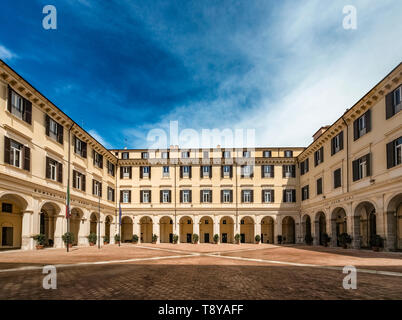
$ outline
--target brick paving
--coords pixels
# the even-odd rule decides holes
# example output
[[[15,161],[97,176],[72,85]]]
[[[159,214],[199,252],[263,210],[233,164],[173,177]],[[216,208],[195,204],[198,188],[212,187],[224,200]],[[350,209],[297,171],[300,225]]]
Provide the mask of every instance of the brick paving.
[[[0,265],[4,271],[3,263],[9,265],[42,265],[46,262],[73,264],[57,269],[57,290],[46,290],[42,288],[43,275],[41,269],[9,272],[0,272],[0,299],[160,299],[164,300],[175,299],[323,299],[402,299],[402,277],[363,273],[357,273],[357,290],[345,290],[342,286],[342,281],[345,275],[342,271],[319,268],[283,265],[264,262],[231,259],[235,257],[289,262],[308,263],[319,265],[348,265],[357,263],[378,270],[385,270],[390,267],[397,272],[402,272],[402,255],[390,253],[378,253],[362,251],[298,246],[290,247],[267,245],[192,245],[188,244],[170,245],[166,244],[137,246],[128,244],[118,248],[112,245],[96,253],[94,248],[79,248],[68,255],[59,249],[28,252],[9,252],[0,254]],[[134,258],[155,259],[120,263],[72,266],[76,262],[98,262]],[[227,258],[220,257],[214,253],[224,254]]]

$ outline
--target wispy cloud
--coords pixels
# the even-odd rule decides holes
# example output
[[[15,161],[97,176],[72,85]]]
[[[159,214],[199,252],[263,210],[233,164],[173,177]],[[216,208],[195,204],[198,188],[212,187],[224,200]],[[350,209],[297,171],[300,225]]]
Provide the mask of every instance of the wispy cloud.
[[[91,129],[92,130],[88,130],[88,133],[100,143],[105,147],[111,149],[114,147],[109,143],[95,130]]]
[[[17,57],[18,56],[11,51],[2,45],[0,43],[0,59],[5,60],[9,60],[13,59]]]

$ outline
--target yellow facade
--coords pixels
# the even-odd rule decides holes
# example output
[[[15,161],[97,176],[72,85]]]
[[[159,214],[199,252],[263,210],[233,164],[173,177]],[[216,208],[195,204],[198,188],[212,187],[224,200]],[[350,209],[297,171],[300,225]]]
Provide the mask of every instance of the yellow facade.
[[[368,246],[375,226],[375,233],[385,238],[387,249],[402,248],[402,210],[402,165],[387,167],[387,145],[402,136],[402,111],[386,119],[386,96],[401,85],[402,65],[398,66],[363,98],[332,125],[317,132],[314,142],[306,148],[263,148],[226,150],[221,148],[185,150],[172,146],[165,150],[108,150],[4,63],[0,61],[0,198],[0,248],[34,249],[33,234],[44,233],[49,245],[63,247],[61,237],[68,229],[75,234],[75,245],[88,245],[87,236],[91,233],[109,237],[112,244],[119,229],[118,207],[120,202],[122,210],[121,240],[127,242],[137,235],[140,242],[151,242],[155,233],[158,242],[173,242],[173,235],[179,235],[179,242],[192,242],[193,233],[199,235],[199,243],[212,242],[216,233],[222,243],[233,243],[237,233],[242,242],[253,243],[259,234],[263,243],[277,243],[280,235],[283,243],[303,243],[309,234],[318,245],[324,232],[328,233],[334,246],[338,244],[338,236],[345,231],[352,235],[354,247]],[[370,154],[370,171],[367,177],[354,181],[352,167],[366,154]],[[355,140],[353,136],[355,120],[370,109],[370,130]],[[335,154],[331,154],[331,138],[343,131],[343,148]],[[66,217],[66,192],[69,173],[71,196],[71,218],[68,225]],[[314,166],[315,152],[323,147],[323,162]],[[333,177],[335,169],[340,169],[340,187],[334,188]],[[309,170],[301,175],[301,164],[309,158]],[[322,177],[322,194],[316,194],[316,181]],[[251,165],[253,174],[247,177],[245,165]],[[308,199],[301,200],[303,192],[307,195],[305,186],[309,186]],[[223,153],[229,151],[230,155],[225,158]]]

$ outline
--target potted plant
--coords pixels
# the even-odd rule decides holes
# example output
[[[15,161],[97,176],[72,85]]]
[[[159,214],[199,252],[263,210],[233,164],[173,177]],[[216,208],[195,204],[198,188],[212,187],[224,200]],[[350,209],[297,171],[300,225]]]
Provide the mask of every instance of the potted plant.
[[[214,243],[217,244],[219,240],[219,235],[217,234],[216,233],[213,237]]]
[[[156,234],[153,234],[152,237],[152,244],[156,244],[158,237]]]
[[[261,236],[257,234],[255,237],[255,240],[257,244],[259,244],[261,240]]]
[[[278,244],[282,244],[282,235],[277,235],[277,240]]]
[[[178,242],[179,236],[176,234],[174,234],[172,238],[173,244],[177,244]]]
[[[90,246],[94,246],[96,244],[97,240],[97,235],[95,233],[91,233],[87,236]]]
[[[132,239],[132,243],[137,244],[139,239],[138,235],[134,234]]]
[[[322,241],[325,247],[327,247],[329,242],[330,242],[331,238],[329,237],[327,233],[323,233],[322,237]]]
[[[384,242],[382,237],[378,235],[375,235],[370,241],[371,246],[373,251],[377,251],[376,252],[380,251],[380,248],[383,248]]]
[[[37,245],[36,243],[36,249],[43,249],[45,245],[46,241],[46,238],[44,234],[38,234],[34,236],[33,235],[33,239],[36,241]]]
[[[193,244],[197,244],[199,239],[199,238],[198,234],[193,234],[192,237],[192,242]]]
[[[306,234],[305,237],[305,242],[307,245],[311,245],[313,242],[313,238],[310,234]]]
[[[66,232],[66,233],[62,235],[62,239],[65,244],[68,245],[69,248],[71,248],[74,241],[74,237],[75,238],[73,233],[71,232]]]
[[[120,234],[116,234],[114,237],[116,245],[117,244],[121,243],[120,242]]]
[[[238,244],[240,244],[240,238],[241,238],[240,234],[237,233],[234,238],[235,238],[235,242]]]
[[[109,243],[110,241],[109,236],[105,235],[104,237],[103,235],[103,239],[104,245],[110,244]]]
[[[348,247],[348,243],[349,245],[352,241],[352,239],[349,234],[345,233],[341,233],[343,234],[340,234],[339,238],[339,242],[341,246],[345,249]]]

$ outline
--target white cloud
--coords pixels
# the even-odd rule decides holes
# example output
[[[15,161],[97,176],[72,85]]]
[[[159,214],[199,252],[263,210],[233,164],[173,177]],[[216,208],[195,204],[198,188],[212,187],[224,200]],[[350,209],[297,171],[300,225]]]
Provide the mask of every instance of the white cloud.
[[[2,45],[0,45],[0,59],[5,60],[10,60],[17,57],[17,55],[12,52],[8,49]]]
[[[101,144],[106,148],[111,149],[113,149],[113,147],[95,130],[92,129],[87,132]]]

